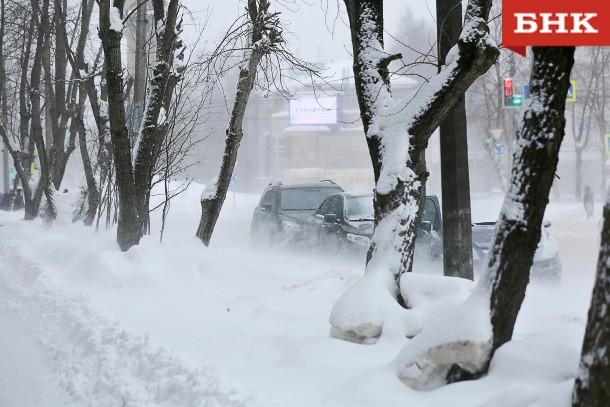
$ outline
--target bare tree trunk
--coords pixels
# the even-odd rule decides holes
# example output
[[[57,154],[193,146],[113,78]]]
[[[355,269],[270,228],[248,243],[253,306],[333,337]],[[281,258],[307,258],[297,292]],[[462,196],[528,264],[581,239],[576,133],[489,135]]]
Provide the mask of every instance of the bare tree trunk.
[[[542,222],[558,161],[558,154],[565,132],[565,100],[570,83],[569,79],[574,61],[574,47],[533,47],[534,61],[530,82],[530,95],[523,116],[523,126],[517,133],[517,149],[514,155],[510,186],[496,229],[493,246],[488,255],[487,271],[479,283],[478,289],[486,290],[490,298],[490,316],[493,336],[491,350],[485,366],[478,372],[467,372],[456,364],[451,368],[447,377],[449,382],[477,377],[487,372],[491,359],[498,348],[511,339],[516,319],[524,298],[535,251],[540,241]]]
[[[610,196],[606,196],[606,203],[604,209],[604,223],[601,235],[601,244],[597,266],[597,274],[590,307],[579,367],[572,395],[572,407],[604,407],[610,405],[610,355],[607,348],[610,340],[610,295]]]
[[[147,233],[149,228],[149,203],[152,180],[153,170],[157,156],[154,151],[161,145],[166,133],[166,123],[159,123],[159,117],[167,99],[167,93],[174,91],[170,84],[170,78],[174,51],[177,47],[177,26],[179,32],[179,24],[177,20],[179,4],[179,0],[170,0],[165,14],[163,0],[153,0],[153,7],[156,27],[163,27],[162,31],[156,32],[157,40],[156,60],[154,64],[149,86],[143,120],[140,132],[135,165],[135,188],[138,217],[142,234]]]
[[[30,99],[32,116],[31,120],[30,139],[30,143],[34,142],[37,150],[40,163],[40,178],[34,195],[30,201],[29,209],[26,199],[25,218],[32,219],[36,217],[44,193],[47,198],[47,212],[45,216],[46,221],[54,218],[55,212],[52,200],[52,193],[50,190],[49,165],[42,124],[41,115],[43,111],[41,106],[41,84],[43,63],[45,47],[48,43],[49,29],[49,0],[43,0],[40,10],[40,23],[38,29],[38,35],[35,55],[31,73],[30,88]],[[33,0],[32,5],[34,9],[39,6]],[[24,196],[26,191],[24,186]]]
[[[216,223],[227,193],[237,157],[238,150],[243,136],[242,124],[246,109],[249,96],[255,80],[257,67],[262,55],[255,50],[251,55],[247,67],[243,67],[240,71],[236,95],[236,99],[233,106],[229,127],[226,132],[225,149],[219,175],[215,187],[208,196],[202,197],[201,201],[202,213],[196,236],[201,239],[204,245],[208,246]]]
[[[255,45],[263,38],[263,32],[271,27],[268,23],[276,18],[274,14],[268,14],[269,4],[268,0],[248,0],[248,11],[252,28],[252,36],[248,39],[251,47],[249,54],[240,69],[240,73],[237,85],[236,97],[234,103],[228,128],[226,132],[225,148],[220,171],[214,186],[209,192],[207,196],[202,196],[201,201],[202,213],[196,235],[204,244],[208,246],[228,190],[237,157],[238,151],[243,135],[242,125],[250,93],[254,85],[259,64],[266,51],[264,47]]]
[[[118,188],[119,206],[119,219],[117,231],[117,241],[121,250],[125,251],[139,243],[142,233],[136,210],[136,192],[131,157],[131,148],[125,118],[123,72],[121,57],[121,50],[122,28],[116,27],[116,20],[117,16],[113,16],[113,27],[110,19],[111,7],[110,0],[100,0],[99,4],[100,12],[100,29],[99,34],[104,51],[105,59],[106,79],[108,90],[108,109],[111,133],[111,138],[116,169],[116,183]],[[113,6],[119,13],[119,18],[123,18],[124,0],[115,0]]]

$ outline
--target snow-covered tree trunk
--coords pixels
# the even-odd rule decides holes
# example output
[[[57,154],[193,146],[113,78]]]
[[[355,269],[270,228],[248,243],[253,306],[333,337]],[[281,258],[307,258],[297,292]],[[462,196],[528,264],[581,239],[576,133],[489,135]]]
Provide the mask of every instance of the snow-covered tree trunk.
[[[401,55],[391,55],[384,51],[383,30],[383,0],[345,0],[349,18],[353,49],[355,85],[363,124],[374,170],[375,188],[374,202],[376,227],[367,259],[366,284],[381,285],[398,301],[402,302],[398,287],[400,276],[412,269],[416,232],[425,197],[425,185],[428,175],[425,159],[425,152],[430,136],[477,77],[485,73],[497,58],[499,51],[489,36],[487,22],[491,0],[471,0],[468,4],[462,32],[458,43],[448,55],[444,69],[423,86],[417,96],[410,102],[393,100],[391,90],[388,65]],[[355,321],[343,327],[340,309],[344,309],[340,299],[330,316],[334,335],[348,338],[354,335],[348,331],[361,330]],[[370,326],[370,321],[361,320],[362,327]],[[379,328],[359,336],[368,336],[370,332],[381,333]],[[371,308],[366,304],[360,305],[365,308]]]
[[[282,41],[281,32],[278,28],[279,21],[276,13],[269,13],[270,4],[268,0],[249,0],[247,8],[248,16],[248,23],[251,28],[251,34],[247,40],[248,44],[240,70],[237,86],[236,95],[231,114],[229,125],[226,132],[225,148],[219,174],[215,181],[213,186],[209,186],[201,199],[202,213],[196,235],[204,244],[208,246],[228,190],[231,178],[237,158],[238,151],[243,135],[243,130],[242,126],[250,94],[256,79],[257,69],[263,57],[275,46],[277,42]]]
[[[455,364],[449,373],[448,380],[452,381],[478,376],[486,372],[493,355],[498,348],[511,339],[516,319],[524,298],[535,251],[540,240],[543,217],[558,162],[558,154],[565,132],[565,100],[570,83],[569,79],[574,61],[574,47],[533,47],[534,60],[530,82],[530,95],[525,106],[521,129],[517,131],[517,140],[510,183],[496,229],[492,248],[488,255],[486,272],[479,282],[478,289],[484,291],[490,297],[490,318],[492,329],[492,344],[487,362],[478,372],[466,372]]]
[[[572,395],[572,406],[577,407],[600,407],[610,405],[610,271],[610,197],[606,195],[606,203],[604,209],[604,223],[601,235],[601,244],[597,266],[597,272],[584,340],[583,344],[579,369]]]

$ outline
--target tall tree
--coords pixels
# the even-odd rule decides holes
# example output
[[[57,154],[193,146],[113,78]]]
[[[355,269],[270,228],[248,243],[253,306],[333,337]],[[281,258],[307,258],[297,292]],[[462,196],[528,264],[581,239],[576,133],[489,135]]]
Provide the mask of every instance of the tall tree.
[[[448,375],[449,381],[475,377],[487,372],[491,359],[498,348],[511,339],[515,323],[524,297],[535,252],[540,241],[543,217],[557,166],[560,148],[565,132],[565,101],[570,83],[569,79],[574,61],[574,47],[533,47],[534,60],[530,82],[530,95],[522,117],[523,123],[517,134],[517,146],[514,155],[510,186],[496,228],[493,245],[488,255],[486,272],[479,282],[477,289],[489,298],[492,335],[491,349],[484,365],[477,372],[468,372],[458,365],[452,367]]]
[[[243,130],[242,125],[249,97],[255,83],[258,67],[264,55],[271,52],[279,43],[283,41],[279,24],[278,13],[269,13],[270,4],[268,0],[248,0],[247,7],[248,20],[247,24],[249,36],[247,40],[246,49],[240,68],[235,99],[228,127],[226,131],[225,149],[219,174],[208,195],[201,198],[202,214],[196,234],[206,246],[209,244],[213,231],[228,190],[231,177],[236,163],[239,146],[243,137]]]
[[[375,213],[375,230],[368,254],[365,278],[369,277],[370,284],[381,284],[398,302],[404,302],[398,290],[400,275],[412,270],[416,230],[419,222],[425,199],[425,186],[428,175],[425,159],[425,152],[430,136],[455,105],[471,84],[493,64],[498,54],[498,49],[490,38],[486,21],[492,0],[469,0],[460,39],[448,56],[446,67],[421,88],[418,96],[407,104],[393,99],[389,75],[389,64],[401,56],[387,53],[384,49],[383,0],[345,0],[350,24],[354,59],[353,65],[357,96],[362,120],[374,171],[375,187],[374,203]],[[335,304],[332,321],[341,320],[334,312],[342,307],[341,299]],[[371,325],[371,321],[365,320],[359,322],[364,327]],[[364,329],[364,332],[374,332],[378,334],[380,330]],[[342,327],[334,325],[336,329],[343,331]]]
[[[162,0],[152,0],[155,32],[156,54],[148,87],[142,125],[133,146],[129,138],[127,128],[124,102],[125,94],[121,57],[121,45],[125,0],[114,0],[111,7],[110,0],[101,0],[99,4],[100,8],[100,29],[99,34],[104,51],[105,59],[106,78],[108,89],[108,107],[111,137],[116,168],[116,180],[119,198],[119,217],[117,235],[117,242],[122,250],[127,250],[138,243],[149,227],[149,202],[154,166],[167,131],[167,122],[161,113],[167,111],[176,84],[180,75],[180,70],[176,70],[175,57],[179,56],[178,50],[182,47],[178,37],[181,30],[178,18],[179,0],[170,0],[166,6]],[[135,164],[132,164],[132,147],[135,152]]]
[[[283,37],[283,30],[278,12],[270,12],[270,0],[248,0],[245,16],[239,19],[238,27],[233,26],[225,38],[217,48],[213,56],[221,61],[221,65],[225,64],[226,57],[219,58],[225,54],[231,55],[236,51],[243,51],[243,55],[239,56],[239,73],[236,92],[225,140],[225,148],[219,173],[212,185],[208,186],[206,192],[201,198],[202,213],[196,235],[207,246],[210,240],[227,192],[235,165],[239,148],[243,135],[242,125],[251,91],[257,83],[257,71],[260,71],[262,79],[258,86],[267,94],[272,91],[289,98],[292,92],[286,87],[285,78],[305,74],[311,79],[320,79],[319,70],[314,66],[298,58],[287,46]],[[235,46],[236,41],[245,41],[245,46]]]

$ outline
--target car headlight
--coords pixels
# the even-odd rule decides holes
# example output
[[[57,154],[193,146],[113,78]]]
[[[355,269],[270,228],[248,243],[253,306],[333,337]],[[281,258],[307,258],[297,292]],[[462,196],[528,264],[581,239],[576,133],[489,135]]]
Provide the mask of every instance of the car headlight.
[[[370,245],[370,241],[371,241],[368,237],[361,235],[347,233],[347,239],[352,242],[361,245],[366,246]]]
[[[281,223],[281,227],[283,231],[290,232],[296,232],[300,230],[300,226],[298,223],[291,221],[287,220],[283,220]]]

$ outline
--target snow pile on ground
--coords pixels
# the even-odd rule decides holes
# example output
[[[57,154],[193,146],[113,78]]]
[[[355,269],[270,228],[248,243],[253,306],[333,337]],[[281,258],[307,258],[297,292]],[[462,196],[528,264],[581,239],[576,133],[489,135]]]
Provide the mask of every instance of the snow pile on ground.
[[[340,339],[348,340],[357,343],[374,343],[382,334],[403,337],[413,337],[421,331],[421,323],[419,313],[405,309],[388,293],[387,287],[377,281],[379,279],[372,273],[367,273],[361,280],[357,282],[338,299],[330,314],[331,336]]]
[[[61,386],[66,390],[72,401],[78,404],[97,406],[123,405],[128,406],[254,406],[254,397],[213,366],[195,364],[165,348],[147,335],[135,335],[102,317],[86,298],[68,293],[42,265],[30,260],[34,255],[17,240],[7,240],[7,234],[3,234],[3,243],[0,247],[0,293],[0,310],[23,319],[31,328],[31,333],[58,374]],[[94,260],[88,265],[94,267],[98,266]],[[66,252],[65,261],[71,258]],[[80,262],[82,268],[88,267]]]

